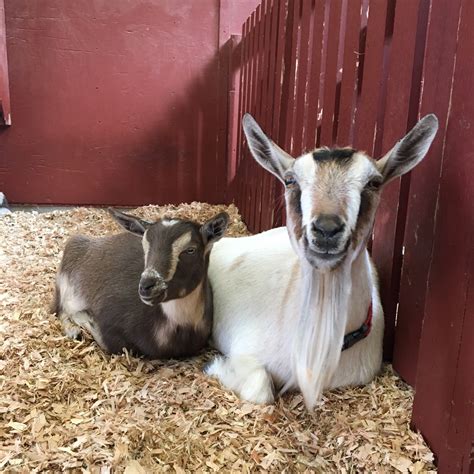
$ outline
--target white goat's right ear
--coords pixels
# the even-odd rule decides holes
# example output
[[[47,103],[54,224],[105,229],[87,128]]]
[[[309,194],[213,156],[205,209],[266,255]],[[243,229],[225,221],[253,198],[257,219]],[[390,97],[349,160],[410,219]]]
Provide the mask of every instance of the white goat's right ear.
[[[399,141],[384,157],[377,161],[377,167],[383,177],[383,183],[385,184],[394,179],[408,172],[416,166],[425,156],[438,130],[438,119],[434,114],[430,114],[421,119],[406,136]]]
[[[294,158],[284,151],[270,139],[265,134],[252,116],[247,113],[242,120],[243,129],[246,136],[248,145],[253,156],[258,163],[273,174],[283,182],[285,172],[294,164]]]
[[[143,236],[147,228],[151,223],[137,217],[127,214],[121,212],[111,208],[107,208],[109,212],[116,222],[126,230],[136,235]]]

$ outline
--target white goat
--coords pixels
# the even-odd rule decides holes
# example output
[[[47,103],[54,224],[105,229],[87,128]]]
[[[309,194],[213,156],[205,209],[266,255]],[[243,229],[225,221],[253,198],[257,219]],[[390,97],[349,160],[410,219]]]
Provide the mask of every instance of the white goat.
[[[287,229],[280,228],[249,237],[223,239],[215,245],[211,258],[210,276],[214,292],[214,307],[213,344],[226,356],[216,358],[206,369],[208,374],[216,376],[224,386],[235,391],[241,398],[258,403],[273,403],[275,386],[281,393],[291,389],[301,389],[307,408],[312,408],[318,401],[324,389],[369,383],[379,371],[382,359],[383,313],[378,290],[376,272],[366,247],[372,229],[381,191],[388,182],[411,170],[423,159],[437,131],[438,121],[434,115],[426,116],[378,162],[363,153],[349,148],[319,149],[294,159],[267,137],[251,116],[247,114],[242,121],[249,147],[256,161],[282,181],[286,188]]]

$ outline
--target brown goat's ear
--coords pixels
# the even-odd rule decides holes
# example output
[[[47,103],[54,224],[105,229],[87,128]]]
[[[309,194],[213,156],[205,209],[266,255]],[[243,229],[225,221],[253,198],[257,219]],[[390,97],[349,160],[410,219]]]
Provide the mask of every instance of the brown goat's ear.
[[[203,224],[201,228],[201,232],[205,245],[213,244],[222,238],[228,226],[229,220],[229,215],[225,212],[221,212]]]
[[[123,213],[112,208],[108,208],[109,212],[117,223],[126,230],[136,235],[142,236],[145,232],[147,228],[151,223],[131,215]]]
[[[251,115],[247,113],[242,120],[243,129],[246,137],[249,148],[253,156],[258,163],[273,174],[284,183],[284,173],[291,167],[295,160],[265,135],[263,131]]]
[[[434,114],[430,114],[421,119],[407,135],[403,138],[382,158],[377,163],[377,167],[383,177],[384,184],[408,172],[416,166],[424,157],[428,151],[438,129],[438,119]]]

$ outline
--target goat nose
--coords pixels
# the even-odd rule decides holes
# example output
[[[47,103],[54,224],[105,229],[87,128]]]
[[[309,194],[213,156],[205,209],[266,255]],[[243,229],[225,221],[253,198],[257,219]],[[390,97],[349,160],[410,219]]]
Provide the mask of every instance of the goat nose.
[[[318,237],[328,238],[332,238],[336,237],[343,232],[345,226],[343,222],[340,217],[334,214],[328,214],[324,215],[320,215],[312,224],[312,230],[314,234]]]
[[[154,278],[148,277],[144,277],[146,278],[141,278],[139,285],[139,290],[140,294],[145,295],[149,294],[154,287],[155,287],[157,280]]]

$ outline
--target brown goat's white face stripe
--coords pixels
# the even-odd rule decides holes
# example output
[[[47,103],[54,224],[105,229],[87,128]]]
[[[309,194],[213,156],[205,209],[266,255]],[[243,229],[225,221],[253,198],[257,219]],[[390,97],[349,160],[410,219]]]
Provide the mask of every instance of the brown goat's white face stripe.
[[[179,221],[175,219],[163,219],[161,222],[162,225],[166,227],[170,227],[178,223]]]
[[[168,282],[172,280],[175,274],[179,260],[180,255],[192,241],[192,235],[190,230],[175,239],[171,244],[171,249],[168,256],[168,260],[163,268],[160,268],[161,272],[154,268],[150,267],[150,244],[148,236],[148,231],[146,231],[143,236],[142,243],[145,261],[145,269],[143,273],[144,276],[148,275],[156,277]],[[169,222],[166,226],[170,226]]]
[[[181,252],[183,252],[186,248],[191,242],[191,231],[189,231],[177,238],[172,244],[169,269],[168,273],[165,278],[165,281],[170,281],[173,277],[176,271],[177,266]]]
[[[146,268],[148,257],[149,252],[150,248],[150,245],[148,240],[147,237],[148,229],[144,234],[142,239],[142,243],[144,254],[144,262]]]

